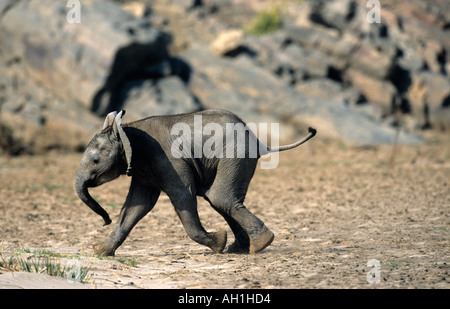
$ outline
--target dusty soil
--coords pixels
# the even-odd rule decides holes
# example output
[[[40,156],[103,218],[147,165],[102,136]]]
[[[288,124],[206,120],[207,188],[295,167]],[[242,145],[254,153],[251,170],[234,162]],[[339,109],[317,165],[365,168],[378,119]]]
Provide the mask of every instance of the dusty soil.
[[[450,141],[447,136],[419,146],[399,146],[392,157],[393,146],[357,147],[316,139],[298,149],[281,153],[279,167],[270,171],[258,169],[248,192],[246,206],[264,221],[275,234],[275,241],[262,252],[252,255],[216,254],[188,238],[167,197],[163,194],[153,211],[139,222],[113,259],[100,258],[93,255],[91,243],[106,236],[112,226],[102,227],[102,219],[79,201],[74,191],[73,184],[81,154],[54,154],[30,157],[0,157],[0,252],[4,258],[25,248],[29,250],[47,249],[60,254],[61,261],[76,256],[84,266],[89,267],[91,279],[85,287],[150,288],[445,288],[450,288]],[[125,199],[129,183],[127,176],[90,191],[93,196],[106,208],[112,218],[116,218]],[[200,201],[199,212],[205,228],[210,231],[227,229],[230,244],[233,239],[231,231],[220,216],[205,201]],[[376,267],[366,265],[373,258],[380,263],[380,282],[367,274],[376,272]],[[0,279],[7,273],[0,270]]]

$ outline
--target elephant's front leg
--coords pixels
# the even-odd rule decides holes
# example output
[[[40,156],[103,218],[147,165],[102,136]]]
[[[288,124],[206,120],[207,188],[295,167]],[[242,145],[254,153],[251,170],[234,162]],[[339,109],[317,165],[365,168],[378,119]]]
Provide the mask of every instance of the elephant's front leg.
[[[105,241],[93,244],[95,254],[106,256],[114,256],[116,250],[124,241],[132,229],[137,223],[141,219],[153,208],[160,194],[160,191],[156,189],[142,185],[138,180],[132,178],[132,180],[127,198],[121,210],[118,222]]]

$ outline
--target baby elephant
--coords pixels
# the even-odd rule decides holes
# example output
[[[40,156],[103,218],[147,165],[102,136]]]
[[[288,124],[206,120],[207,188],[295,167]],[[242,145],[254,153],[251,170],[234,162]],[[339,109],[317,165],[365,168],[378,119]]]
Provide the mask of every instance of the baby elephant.
[[[269,147],[260,142],[238,117],[232,113],[220,110],[209,110],[195,113],[165,116],[156,116],[123,125],[121,123],[125,111],[113,112],[107,115],[102,129],[90,142],[81,160],[75,183],[76,191],[81,200],[104,219],[105,225],[110,224],[111,220],[107,212],[89,195],[88,188],[98,186],[125,174],[132,178],[128,194],[117,223],[105,241],[93,245],[95,253],[102,255],[114,255],[116,250],[124,241],[132,229],[155,205],[162,190],[168,195],[189,237],[195,241],[210,248],[215,252],[221,253],[226,246],[227,236],[226,231],[206,232],[200,221],[197,210],[197,196],[203,196],[219,214],[226,220],[235,236],[235,242],[228,248],[228,252],[255,253],[264,249],[272,242],[274,235],[261,220],[249,211],[243,204],[248,187],[260,156],[273,152],[286,150],[299,146],[314,136],[316,131],[310,127],[309,133],[305,138],[291,145],[278,147]]]

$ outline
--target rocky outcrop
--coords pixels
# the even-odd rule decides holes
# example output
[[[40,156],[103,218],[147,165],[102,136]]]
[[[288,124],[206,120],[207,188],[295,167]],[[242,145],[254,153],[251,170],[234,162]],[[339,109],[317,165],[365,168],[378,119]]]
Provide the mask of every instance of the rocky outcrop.
[[[422,2],[418,1],[407,2],[381,1],[380,23],[371,23],[366,19],[370,9],[364,3],[351,0],[341,0],[337,1],[313,1],[303,3],[302,12],[288,31],[290,39],[299,44],[304,49],[321,50],[332,65],[338,80],[347,88],[351,88],[362,94],[367,103],[381,108],[385,117],[400,111],[406,117],[414,119],[413,130],[432,127],[439,130],[450,125],[450,118],[444,119],[443,115],[448,115],[449,63],[450,42],[448,38],[448,14],[450,7],[445,1]],[[424,93],[417,96],[421,89],[426,89],[427,95],[425,100]],[[435,113],[427,112],[431,110]]]
[[[450,124],[450,118],[441,115],[448,115],[448,52],[450,48],[445,29],[427,27],[419,32],[418,26],[425,23],[421,20],[410,20],[415,17],[401,15],[402,7],[396,9],[383,2],[381,23],[369,23],[367,19],[368,8],[356,1],[348,0],[339,1],[305,1],[297,9],[297,18],[287,22],[280,31],[262,38],[247,37],[246,41],[247,47],[254,52],[253,59],[260,65],[295,87],[298,91],[330,101],[339,98],[350,105],[360,104],[373,105],[374,116],[380,121],[379,115],[386,119],[400,111],[404,118],[411,118],[409,129],[413,131],[432,127],[438,129],[447,128]],[[423,97],[415,95],[421,88],[428,89],[427,103]],[[323,86],[322,91],[313,88],[319,85]],[[408,26],[414,22],[413,32]]]
[[[281,79],[267,71],[255,65],[252,60],[245,56],[234,59],[224,58],[219,59],[206,48],[198,47],[192,47],[182,56],[192,65],[193,69],[190,85],[190,90],[202,101],[205,108],[222,108],[234,111],[250,122],[273,122],[285,124],[289,124],[292,130],[285,130],[291,139],[296,137],[291,134],[300,134],[309,126],[320,128],[322,137],[344,140],[351,143],[360,144],[392,143],[396,134],[396,129],[386,124],[381,124],[370,117],[363,109],[352,108],[342,100],[338,98],[332,100],[320,98],[320,96],[308,96],[287,84]],[[415,136],[402,133],[400,137],[400,143],[417,143],[421,140]]]
[[[37,0],[5,0],[0,5],[0,147],[9,154],[40,153],[53,149],[81,150],[101,125],[103,116],[111,110],[127,109],[127,121],[152,115],[187,112],[210,108],[230,109],[249,122],[279,122],[287,135],[298,135],[309,126],[317,127],[320,137],[336,138],[346,142],[361,144],[391,143],[400,130],[400,142],[417,143],[422,130],[449,131],[450,127],[450,42],[448,38],[450,9],[444,0],[415,0],[400,4],[394,1],[382,1],[381,23],[370,23],[367,18],[368,9],[363,2],[352,0],[288,2],[277,10],[281,15],[282,25],[277,31],[259,36],[245,34],[245,25],[262,6],[260,2],[231,0],[143,1],[104,0],[81,2],[81,23],[71,23],[66,19],[69,11],[65,1]]]

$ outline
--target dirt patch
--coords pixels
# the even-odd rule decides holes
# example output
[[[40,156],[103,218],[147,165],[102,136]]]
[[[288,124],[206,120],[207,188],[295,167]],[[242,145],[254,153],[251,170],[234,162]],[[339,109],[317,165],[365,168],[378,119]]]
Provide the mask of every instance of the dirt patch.
[[[275,234],[275,241],[262,252],[252,255],[216,254],[188,238],[167,197],[163,194],[153,211],[140,221],[125,242],[117,251],[115,259],[101,259],[93,255],[91,243],[106,236],[112,226],[102,227],[102,219],[86,207],[76,196],[73,185],[81,154],[51,154],[46,156],[0,157],[0,247],[3,257],[26,247],[31,250],[44,248],[61,254],[63,260],[75,255],[83,265],[90,268],[91,287],[190,288],[450,288],[450,144],[447,136],[423,146],[400,146],[392,162],[392,146],[352,147],[339,143],[314,140],[298,149],[281,153],[279,167],[270,171],[258,169],[250,187],[246,202],[247,207],[264,221]],[[90,191],[107,210],[113,220],[117,217],[128,190],[129,178],[124,177]],[[227,230],[230,244],[233,240],[231,231],[221,217],[200,199],[199,210],[202,223],[208,231]],[[379,267],[374,264],[367,266],[370,260],[379,261]],[[1,272],[0,283],[7,273]]]

